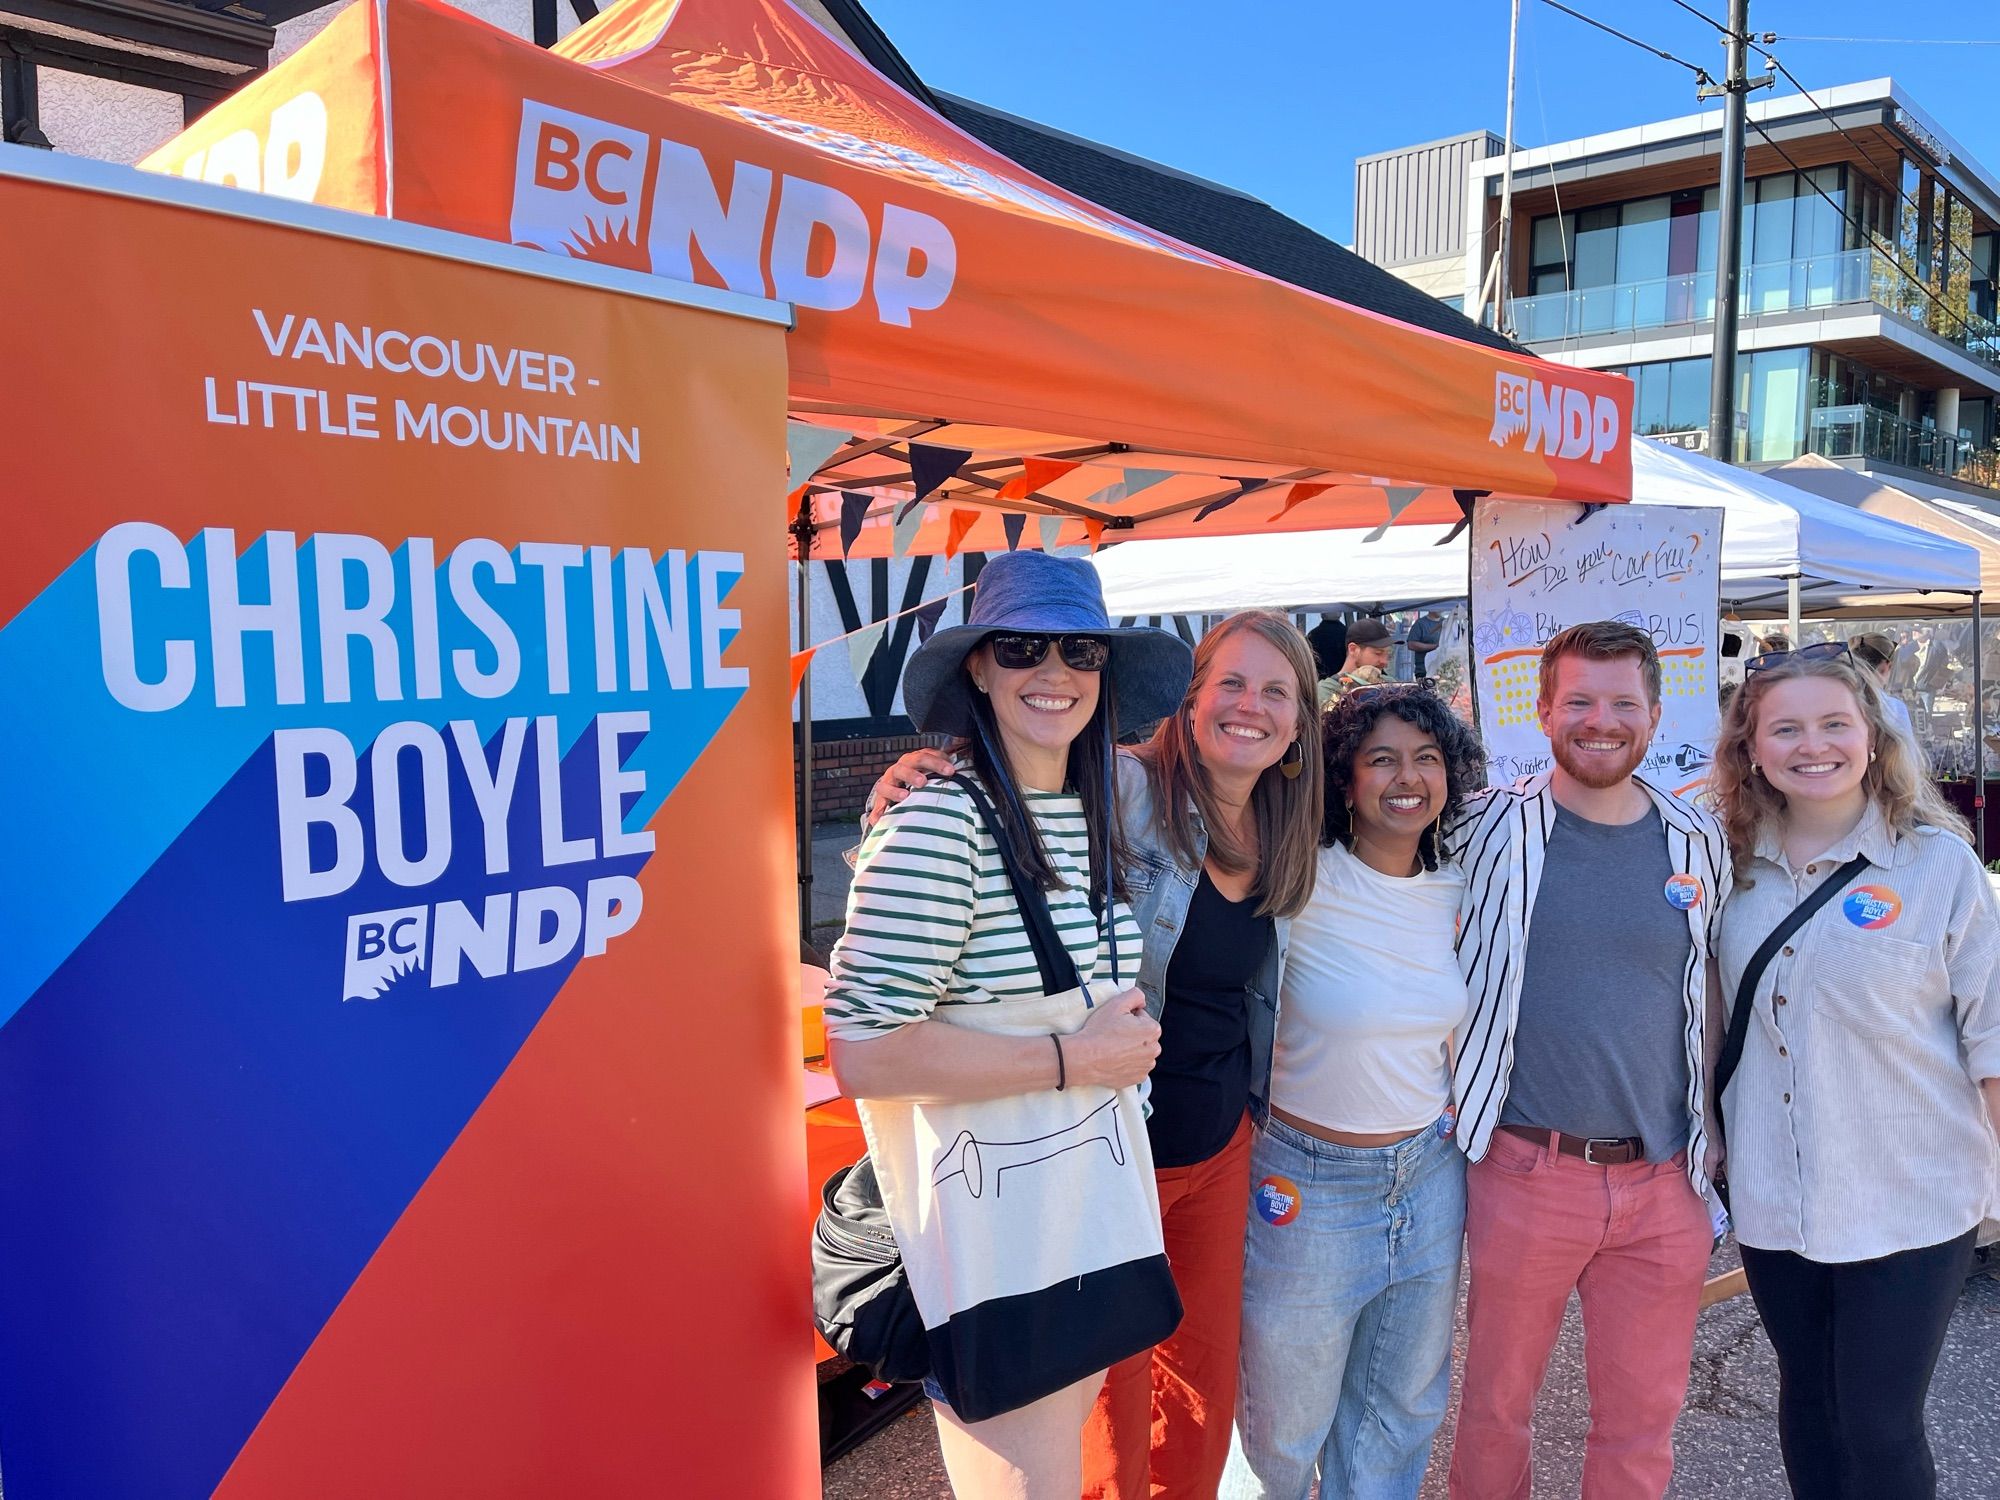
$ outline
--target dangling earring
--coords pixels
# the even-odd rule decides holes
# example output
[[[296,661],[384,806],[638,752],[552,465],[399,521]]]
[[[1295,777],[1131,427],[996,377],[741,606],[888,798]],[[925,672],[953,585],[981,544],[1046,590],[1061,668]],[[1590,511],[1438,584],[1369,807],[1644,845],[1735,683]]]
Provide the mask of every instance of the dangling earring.
[[[1753,776],[1761,774],[1761,768],[1758,763],[1753,760],[1749,765],[1750,772]]]
[[[1304,753],[1299,741],[1296,737],[1290,744],[1286,757],[1281,761],[1279,769],[1286,780],[1296,780],[1302,772],[1304,764]]]

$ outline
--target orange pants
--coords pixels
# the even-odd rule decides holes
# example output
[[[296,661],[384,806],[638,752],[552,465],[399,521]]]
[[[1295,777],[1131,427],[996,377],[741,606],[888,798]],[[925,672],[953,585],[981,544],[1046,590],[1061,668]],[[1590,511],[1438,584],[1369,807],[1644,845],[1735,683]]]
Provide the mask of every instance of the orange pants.
[[[1216,1492],[1230,1445],[1237,1386],[1251,1129],[1247,1115],[1225,1148],[1203,1163],[1156,1172],[1166,1251],[1184,1310],[1182,1323],[1168,1340],[1111,1368],[1083,1431],[1084,1500],[1140,1500],[1144,1497],[1212,1497]]]

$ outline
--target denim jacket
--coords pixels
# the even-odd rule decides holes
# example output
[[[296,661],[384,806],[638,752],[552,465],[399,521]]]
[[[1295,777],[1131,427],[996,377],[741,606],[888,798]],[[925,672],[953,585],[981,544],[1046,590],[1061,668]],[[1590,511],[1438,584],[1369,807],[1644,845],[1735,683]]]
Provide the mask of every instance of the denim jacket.
[[[1117,786],[1122,830],[1133,857],[1125,872],[1131,906],[1142,932],[1143,946],[1137,983],[1152,1017],[1160,1019],[1164,1006],[1166,973],[1198,883],[1208,838],[1197,809],[1192,809],[1197,850],[1193,865],[1182,865],[1167,841],[1146,767],[1136,755],[1121,751],[1117,758]],[[1282,974],[1289,940],[1289,918],[1274,917],[1274,940],[1250,985],[1251,1105],[1254,1118],[1261,1124],[1266,1111]]]

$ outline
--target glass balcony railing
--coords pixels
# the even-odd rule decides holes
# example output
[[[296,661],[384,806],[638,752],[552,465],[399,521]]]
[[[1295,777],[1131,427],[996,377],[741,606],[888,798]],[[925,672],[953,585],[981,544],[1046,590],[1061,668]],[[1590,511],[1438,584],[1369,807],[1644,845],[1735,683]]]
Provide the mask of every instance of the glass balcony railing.
[[[1890,257],[1874,249],[1865,248],[1828,255],[1746,266],[1739,281],[1739,312],[1745,317],[1869,302],[1939,334],[1974,357],[2000,370],[2000,326],[1988,319],[1943,308]],[[1512,299],[1510,309],[1517,338],[1531,344],[1669,328],[1706,322],[1714,316],[1716,274],[1705,271],[1652,280],[1621,283]]]
[[[1932,473],[1993,489],[2000,489],[2000,449],[1976,446],[1958,436],[1903,419],[1871,406],[1851,405],[1816,409],[1810,413],[1808,450],[1828,458],[1866,458]]]

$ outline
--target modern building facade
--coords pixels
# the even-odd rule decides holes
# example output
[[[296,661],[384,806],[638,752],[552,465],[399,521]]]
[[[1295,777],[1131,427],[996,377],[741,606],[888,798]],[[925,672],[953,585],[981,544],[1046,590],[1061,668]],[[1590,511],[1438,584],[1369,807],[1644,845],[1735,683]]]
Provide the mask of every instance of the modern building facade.
[[[2000,500],[2000,306],[2000,183],[1886,79],[1752,102],[1742,220],[1736,460],[1760,466],[1815,452],[1908,489]],[[1510,248],[1501,276],[1500,324],[1531,350],[1551,360],[1626,373],[1637,384],[1635,429],[1705,449],[1714,305],[1721,108],[1513,154]],[[1474,311],[1498,243],[1505,146],[1481,134],[1357,161],[1356,251],[1438,295],[1456,269],[1456,294]],[[1412,166],[1463,156],[1459,181]]]

